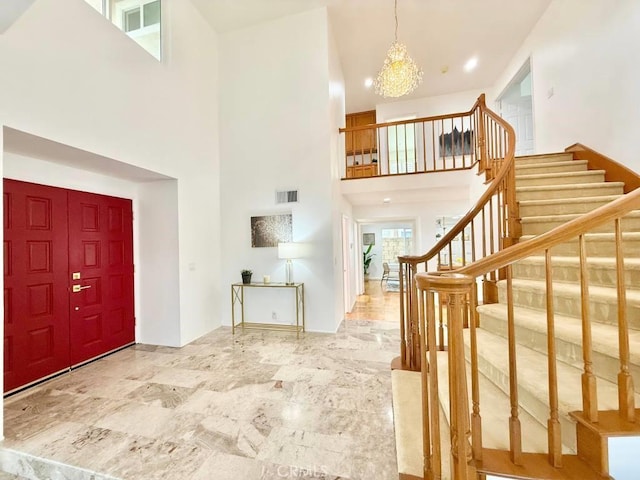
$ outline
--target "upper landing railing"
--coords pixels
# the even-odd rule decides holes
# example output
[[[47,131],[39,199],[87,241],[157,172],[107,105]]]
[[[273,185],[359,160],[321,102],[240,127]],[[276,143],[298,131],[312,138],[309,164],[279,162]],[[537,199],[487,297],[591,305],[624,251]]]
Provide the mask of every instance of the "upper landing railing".
[[[480,127],[480,112],[478,108],[480,100],[484,105],[484,95],[469,112],[382,123],[341,128],[345,144],[345,158],[343,178],[361,178],[394,175],[462,170],[471,168],[481,159],[479,138]]]

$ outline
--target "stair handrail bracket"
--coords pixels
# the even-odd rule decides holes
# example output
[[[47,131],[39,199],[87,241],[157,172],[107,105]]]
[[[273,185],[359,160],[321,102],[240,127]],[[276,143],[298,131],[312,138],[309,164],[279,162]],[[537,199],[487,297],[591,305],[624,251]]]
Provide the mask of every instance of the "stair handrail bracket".
[[[478,99],[469,113],[473,116],[476,129],[472,138],[479,174],[485,175],[488,185],[485,191],[473,207],[424,255],[398,257],[400,268],[400,296],[401,354],[399,361],[393,362],[409,370],[420,371],[420,359],[419,351],[420,340],[417,324],[418,309],[414,277],[419,271],[438,270],[452,271],[516,243],[520,236],[520,224],[515,189],[515,132],[511,126],[486,106],[484,93]],[[504,272],[496,271],[487,274],[483,280],[483,299],[485,303],[497,302],[496,282],[504,277]],[[444,326],[442,321],[439,326],[438,350],[444,350]],[[462,254],[460,258],[453,258],[453,242],[461,242]]]

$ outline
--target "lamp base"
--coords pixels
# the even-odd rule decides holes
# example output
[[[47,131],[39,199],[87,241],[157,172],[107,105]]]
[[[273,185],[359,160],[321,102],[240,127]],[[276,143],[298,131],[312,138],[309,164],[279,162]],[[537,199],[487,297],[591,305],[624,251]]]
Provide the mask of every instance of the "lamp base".
[[[286,282],[285,280],[286,285],[293,285],[293,267],[291,259],[287,259],[286,264]]]

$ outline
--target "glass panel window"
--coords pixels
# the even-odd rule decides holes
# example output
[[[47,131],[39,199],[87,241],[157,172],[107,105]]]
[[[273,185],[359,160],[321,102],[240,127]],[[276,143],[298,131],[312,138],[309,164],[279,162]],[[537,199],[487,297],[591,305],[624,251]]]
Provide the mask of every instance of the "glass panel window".
[[[125,32],[129,32],[140,29],[141,23],[141,16],[140,7],[123,12],[123,29]]]
[[[143,8],[144,26],[146,27],[151,25],[160,24],[160,0],[157,0],[152,2],[145,4]]]

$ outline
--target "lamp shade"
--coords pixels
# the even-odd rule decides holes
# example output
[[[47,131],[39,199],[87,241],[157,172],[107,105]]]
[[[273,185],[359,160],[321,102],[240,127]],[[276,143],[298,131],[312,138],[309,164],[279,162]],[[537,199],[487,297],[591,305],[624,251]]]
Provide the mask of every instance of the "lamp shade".
[[[278,243],[278,259],[292,259],[301,258],[303,255],[303,244],[292,242],[287,243]]]

